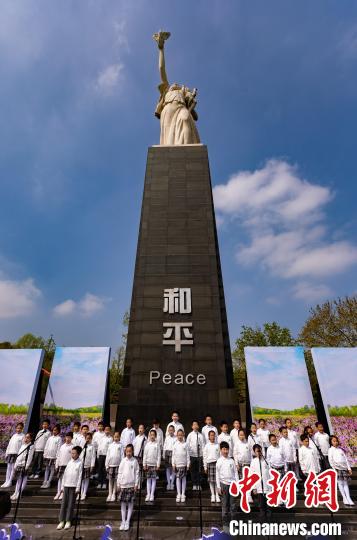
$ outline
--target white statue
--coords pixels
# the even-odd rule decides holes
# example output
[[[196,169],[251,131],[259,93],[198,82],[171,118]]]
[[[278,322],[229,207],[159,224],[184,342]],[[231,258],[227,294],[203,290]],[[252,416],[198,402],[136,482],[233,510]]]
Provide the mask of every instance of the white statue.
[[[160,98],[156,109],[155,114],[160,120],[160,125],[161,129],[160,140],[160,145],[172,145],[195,144],[200,143],[199,133],[194,122],[199,118],[195,110],[197,89],[191,90],[184,86],[176,83],[169,85],[165,68],[164,47],[164,43],[170,36],[169,32],[160,31],[152,36],[158,45],[159,51],[159,68],[161,79],[161,83],[158,87],[160,92]]]

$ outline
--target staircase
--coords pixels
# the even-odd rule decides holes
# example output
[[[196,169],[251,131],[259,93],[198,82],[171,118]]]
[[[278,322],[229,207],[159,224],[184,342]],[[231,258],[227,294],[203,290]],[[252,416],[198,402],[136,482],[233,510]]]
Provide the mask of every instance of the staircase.
[[[153,503],[145,503],[145,490],[142,491],[141,504],[140,537],[145,539],[168,538],[196,539],[200,537],[199,493],[192,490],[188,481],[187,498],[185,503],[176,503],[176,492],[166,490],[163,468],[157,483],[156,497]],[[60,501],[53,501],[56,490],[56,482],[51,488],[44,490],[39,488],[43,480],[29,480],[28,484],[21,500],[17,521],[28,534],[32,534],[33,540],[40,538],[73,538],[73,530],[61,533],[56,531],[54,525],[58,523],[58,516]],[[133,517],[133,526],[130,533],[121,533],[117,528],[120,522],[120,507],[118,503],[106,503],[107,491],[89,488],[87,500],[80,502],[81,532],[83,538],[99,540],[100,530],[107,524],[111,524],[116,528],[114,538],[136,538],[136,511]],[[273,511],[273,522],[328,522],[332,520],[343,523],[344,539],[357,540],[357,507],[345,507],[340,501],[340,511],[331,518],[331,514],[325,507],[310,509],[305,508],[301,493],[299,493],[296,508],[289,510],[278,508]],[[211,503],[208,486],[204,486],[202,493],[202,509],[204,529],[207,534],[212,526],[221,527],[221,505]],[[355,469],[350,487],[352,499],[357,503],[357,471]],[[258,511],[254,507],[248,516],[239,511],[237,519],[256,520]],[[1,525],[11,523],[14,507]],[[3,483],[5,475],[5,467],[0,465],[0,482]],[[41,535],[44,528],[50,530],[51,534]],[[136,508],[139,501],[136,497]]]

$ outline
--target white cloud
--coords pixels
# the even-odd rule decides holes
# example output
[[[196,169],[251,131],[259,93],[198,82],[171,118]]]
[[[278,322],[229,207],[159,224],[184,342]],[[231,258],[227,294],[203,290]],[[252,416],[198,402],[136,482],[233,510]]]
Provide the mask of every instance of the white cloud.
[[[76,302],[75,300],[69,299],[57,305],[53,308],[53,312],[55,316],[60,317],[66,317],[73,314],[78,314],[84,317],[90,317],[97,313],[103,309],[105,305],[110,299],[106,298],[99,297],[91,293],[86,293],[83,298]]]
[[[122,72],[124,67],[122,63],[118,63],[107,66],[99,73],[97,78],[95,82],[95,89],[97,93],[103,96],[107,96],[112,95],[115,90],[123,78]]]
[[[41,291],[36,287],[32,278],[29,278],[23,281],[19,281],[4,279],[0,279],[0,319],[14,318],[26,315],[31,314],[36,307],[36,303],[41,295]]]
[[[323,300],[327,300],[332,295],[332,291],[327,285],[321,284],[316,284],[305,282],[299,282],[294,286],[293,291],[294,297],[300,300],[302,300],[308,303],[315,302]]]
[[[238,247],[236,254],[237,261],[245,266],[259,265],[273,275],[287,279],[305,279],[314,280],[324,277],[331,277],[348,269],[357,263],[357,246],[347,241],[334,241],[328,238],[328,231],[325,225],[324,207],[334,196],[331,189],[309,182],[300,176],[297,167],[280,160],[269,160],[263,168],[252,172],[244,171],[232,176],[227,183],[214,187],[214,199],[216,209],[219,213],[220,222],[242,225],[248,234],[248,242]],[[311,294],[310,300],[321,298],[332,292],[325,284],[309,284]],[[305,287],[299,286],[295,289],[295,297],[303,300],[307,298],[307,287],[305,282]]]

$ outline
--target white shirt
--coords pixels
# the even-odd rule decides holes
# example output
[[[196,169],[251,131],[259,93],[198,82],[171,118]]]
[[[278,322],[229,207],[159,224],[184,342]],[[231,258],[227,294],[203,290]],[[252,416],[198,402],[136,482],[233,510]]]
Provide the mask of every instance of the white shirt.
[[[96,431],[93,435],[92,442],[97,452],[99,444],[99,443],[102,438],[106,436],[105,435],[104,431]]]
[[[11,454],[18,454],[20,448],[23,443],[24,439],[25,436],[23,432],[19,433],[16,433],[12,435],[8,444],[5,455],[7,456]]]
[[[143,461],[143,465],[144,467],[149,466],[155,466],[158,468],[160,467],[161,457],[161,451],[159,443],[156,441],[153,442],[149,440],[145,446],[144,451]]]
[[[177,440],[175,435],[171,436],[172,435],[167,435],[165,438],[164,446],[163,449],[164,453],[167,451],[173,451],[173,447],[176,441]]]
[[[265,448],[269,447],[270,445],[269,438],[270,432],[268,429],[258,428],[257,431],[258,436],[259,436],[262,443]]]
[[[290,429],[288,429],[288,437],[291,441],[295,450],[298,450],[300,446],[298,434],[299,433],[294,430]]]
[[[269,465],[274,468],[278,468],[285,467],[285,463],[283,454],[282,449],[281,447],[277,446],[270,445],[267,450],[266,458],[268,462]]]
[[[24,467],[26,462],[26,470],[28,470],[30,466],[33,459],[34,451],[34,446],[29,444],[23,443],[20,448],[14,466],[15,470],[19,467]],[[29,450],[27,452],[27,448],[30,446]],[[26,458],[27,455],[27,460]]]
[[[250,449],[247,441],[241,441],[239,438],[234,445],[233,454],[236,464],[240,463],[243,464],[250,464],[252,458],[251,455],[251,451]]]
[[[56,459],[60,448],[62,444],[62,440],[60,435],[55,436],[51,435],[48,439],[45,446],[44,451],[44,458],[49,459]]]
[[[82,470],[82,462],[79,458],[75,460],[72,458],[68,463],[64,472],[62,483],[62,487],[72,487],[76,488],[76,491],[79,491],[81,482]]]
[[[83,461],[85,454],[85,458],[84,467],[85,469],[89,468],[93,469],[95,466],[96,455],[96,451],[94,445],[91,443],[87,443],[87,445],[83,450],[80,455],[80,459]]]
[[[168,430],[170,426],[173,426],[175,430],[175,434],[177,434],[177,432],[180,428],[181,429],[184,431],[184,427],[183,426],[179,421],[177,422],[172,421],[167,425],[166,432],[166,437],[168,434]]]
[[[286,463],[295,463],[296,461],[296,450],[291,439],[288,438],[290,437],[281,437],[279,441],[279,447],[281,448],[285,464]]]
[[[146,434],[141,434],[143,435],[138,434],[135,438],[133,442],[134,450],[134,456],[137,457],[140,455],[143,456],[143,452],[147,439]]]
[[[113,467],[119,467],[121,460],[123,456],[123,446],[121,442],[114,442],[114,441],[110,444],[109,444],[106,456],[105,466],[106,468]]]
[[[204,438],[205,443],[206,445],[209,441],[209,431],[214,431],[215,433],[215,441],[217,442],[218,435],[218,431],[216,427],[212,425],[208,425],[206,424],[202,429],[202,434]]]
[[[222,441],[227,442],[229,446],[229,457],[232,457],[233,455],[233,448],[231,436],[227,433],[221,432],[218,437],[218,439],[217,441],[219,445]]]
[[[198,432],[193,431],[188,434],[186,441],[188,445],[189,451],[189,455],[192,457],[198,457],[198,453],[201,458],[203,457],[204,439],[203,435],[202,434]]]
[[[85,444],[85,437],[79,432],[75,432],[77,433],[73,433],[73,437],[72,442],[73,446],[79,446],[83,448]]]
[[[41,429],[37,434],[34,443],[34,450],[37,452],[43,452],[47,441],[50,436],[51,436],[51,432],[49,430],[45,430]]]
[[[71,451],[73,447],[73,443],[67,444],[68,443],[63,443],[60,448],[58,454],[56,461],[56,468],[67,465],[71,458]]]
[[[120,440],[124,450],[128,444],[133,444],[133,442],[135,438],[135,430],[132,428],[127,428],[127,427],[122,430]]]
[[[259,475],[259,480],[252,489],[259,493],[267,493],[271,491],[272,487],[268,485],[268,481],[270,477],[270,471],[269,467],[263,458],[259,459],[258,457],[254,457],[251,463],[250,468],[250,474],[254,473]]]
[[[316,454],[312,448],[302,445],[299,449],[299,461],[302,472],[306,475],[311,471],[318,473],[320,470],[319,460]]]
[[[236,466],[232,458],[228,457],[228,458],[220,456],[217,462],[216,467],[216,485],[220,490],[221,484],[229,485],[233,480],[238,481],[238,476]]]
[[[327,433],[324,433],[316,432],[313,437],[314,441],[321,451],[324,456],[327,456],[330,447],[329,436]]]
[[[153,429],[156,431],[157,435],[156,439],[159,444],[162,450],[164,443],[164,437],[163,430],[159,427],[155,428],[155,427],[150,428]]]
[[[351,470],[351,467],[349,463],[346,455],[344,451],[339,447],[335,447],[331,446],[328,451],[328,458],[330,465],[333,469],[342,470]]]
[[[119,468],[117,482],[118,488],[130,488],[139,486],[139,466],[138,462],[134,457],[128,458],[129,457],[124,457],[121,462]]]
[[[247,440],[251,453],[253,459],[254,457],[253,447],[255,444],[259,444],[263,449],[263,445],[259,435],[257,434],[250,433],[248,436]]]
[[[109,435],[109,436],[106,435],[100,439],[98,443],[98,446],[97,455],[106,455],[108,450],[109,445],[113,442],[113,438]]]
[[[203,450],[203,457],[204,467],[205,471],[207,468],[207,464],[210,463],[217,462],[220,456],[219,446],[218,443],[212,443],[209,441],[205,446]]]
[[[189,467],[190,463],[190,459],[188,446],[186,441],[181,442],[177,439],[173,447],[172,462],[172,466],[179,467]]]
[[[230,436],[231,436],[233,452],[234,452],[234,447],[237,442],[239,439],[239,429],[233,428],[230,432]]]

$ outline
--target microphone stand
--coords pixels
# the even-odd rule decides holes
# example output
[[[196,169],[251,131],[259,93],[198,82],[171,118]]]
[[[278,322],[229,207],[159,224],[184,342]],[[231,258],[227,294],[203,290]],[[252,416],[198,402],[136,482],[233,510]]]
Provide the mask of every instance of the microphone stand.
[[[139,453],[139,483],[138,504],[137,520],[136,535],[136,540],[140,539],[139,533],[140,535],[140,529],[141,507],[141,496],[142,490],[143,468],[143,454],[145,442],[147,438],[145,433],[144,431],[144,436],[141,445]]]
[[[83,449],[84,451],[84,456],[82,461],[82,465],[81,478],[79,492],[78,496],[76,513],[75,520],[75,526],[73,536],[73,540],[81,540],[81,536],[76,537],[77,531],[77,526],[79,529],[79,536],[80,534],[80,516],[79,518],[80,511],[81,493],[84,474],[85,463],[87,452],[87,444],[86,442]]]
[[[197,431],[197,440],[196,438],[197,443],[197,447],[198,467],[198,478],[199,482],[198,486],[199,494],[199,506],[200,526],[200,537],[203,537],[203,526],[202,505],[202,499],[201,478],[201,466],[199,438],[199,434]]]
[[[264,485],[263,478],[261,461],[260,457],[264,457],[263,458],[268,467],[269,468],[270,468],[268,463],[263,454],[263,452],[259,452],[259,457],[260,475],[261,479],[262,497],[263,497],[265,514],[266,514],[267,510],[267,505],[268,507],[267,501],[265,497]],[[269,536],[268,534],[268,538],[269,540]]]
[[[47,432],[47,430],[43,430],[41,434],[37,437],[36,438],[34,442],[29,443],[25,449],[16,456],[18,457],[21,455],[26,452],[25,462],[23,471],[21,473],[20,490],[16,503],[15,511],[12,524],[15,524],[20,504],[22,493],[23,480],[26,472],[26,467],[27,465],[30,448]]]

